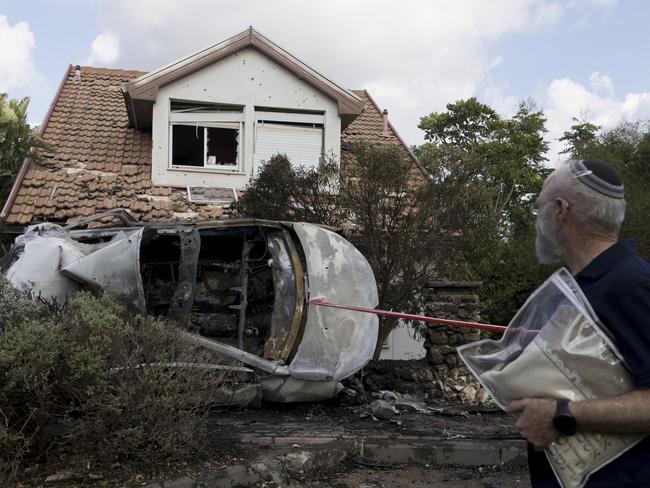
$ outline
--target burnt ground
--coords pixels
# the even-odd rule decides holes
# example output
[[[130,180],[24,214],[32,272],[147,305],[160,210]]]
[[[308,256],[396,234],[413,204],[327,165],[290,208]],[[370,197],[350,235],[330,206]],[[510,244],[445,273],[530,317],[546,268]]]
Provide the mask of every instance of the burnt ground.
[[[443,404],[430,406],[442,409],[440,413],[422,414],[406,409],[389,421],[375,420],[363,413],[368,409],[364,406],[339,406],[333,403],[313,403],[309,404],[267,404],[261,410],[253,409],[238,411],[223,411],[208,420],[208,433],[210,442],[217,447],[225,438],[239,438],[248,434],[259,436],[285,437],[300,436],[313,436],[340,437],[370,435],[374,433],[389,434],[438,436],[444,439],[464,438],[469,439],[520,439],[514,424],[516,419],[497,408]]]
[[[53,487],[134,487],[157,488],[167,487],[188,488],[254,487],[357,488],[439,487],[446,488],[509,488],[529,486],[528,474],[522,458],[523,444],[514,427],[514,418],[495,408],[483,408],[458,405],[440,405],[441,411],[427,414],[404,410],[390,421],[374,420],[365,414],[367,406],[341,406],[334,403],[267,405],[263,408],[238,411],[217,411],[208,420],[206,433],[209,456],[200,462],[132,469],[125,465],[110,471],[96,472],[94,480],[87,473],[61,482],[44,484]],[[34,473],[34,478],[21,486],[41,486],[45,477],[57,472],[70,470],[70,466],[49,467]],[[509,449],[508,457],[494,457],[496,451]]]
[[[498,442],[517,443],[520,438],[514,427],[514,418],[495,408],[470,407],[459,405],[441,405],[442,411],[430,415],[404,410],[390,421],[375,420],[364,414],[366,407],[339,406],[326,404],[268,405],[262,410],[249,410],[238,412],[223,412],[211,418],[208,425],[209,440],[214,447],[230,445],[242,463],[254,463],[261,451],[269,453],[299,451],[318,441],[328,442],[326,450],[334,449],[338,442],[368,438],[381,439],[387,452],[409,440],[417,439],[432,443],[459,442],[489,450],[491,445]],[[383,458],[379,462],[367,456],[349,455],[337,462],[326,463],[325,468],[314,467],[304,475],[295,468],[287,486],[314,488],[395,488],[399,487],[504,488],[528,486],[528,472],[521,462],[489,464],[489,455],[482,464],[480,450],[461,455],[458,459],[467,460],[469,464],[440,464],[421,462],[392,462]],[[271,483],[248,486],[277,486]]]

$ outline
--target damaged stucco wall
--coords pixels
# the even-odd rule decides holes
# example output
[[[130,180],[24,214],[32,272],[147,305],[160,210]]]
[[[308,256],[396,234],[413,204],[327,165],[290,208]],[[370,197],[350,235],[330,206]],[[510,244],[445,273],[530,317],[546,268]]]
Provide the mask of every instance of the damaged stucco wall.
[[[216,63],[161,87],[153,108],[152,145],[152,181],[154,186],[182,187],[187,186],[208,187],[212,186],[243,189],[252,175],[255,149],[255,129],[257,122],[256,107],[280,109],[288,113],[296,110],[321,112],[324,118],[323,151],[326,155],[332,154],[338,160],[340,156],[341,121],[339,116],[337,103],[255,49],[249,47]],[[171,168],[169,164],[170,154],[170,100],[240,105],[245,106],[242,113],[243,131],[240,137],[242,165],[238,171],[204,168]]]

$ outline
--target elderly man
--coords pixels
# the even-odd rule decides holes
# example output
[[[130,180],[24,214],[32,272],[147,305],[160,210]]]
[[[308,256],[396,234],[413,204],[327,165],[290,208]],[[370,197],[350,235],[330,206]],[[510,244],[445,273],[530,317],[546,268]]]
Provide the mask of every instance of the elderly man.
[[[541,263],[563,263],[567,265],[601,321],[611,333],[631,372],[636,389],[619,397],[573,402],[560,400],[527,398],[515,401],[509,408],[519,416],[516,426],[529,442],[529,467],[533,487],[558,487],[557,482],[541,449],[553,442],[560,434],[571,435],[577,431],[589,431],[605,433],[650,433],[650,322],[650,264],[639,257],[632,242],[617,239],[624,216],[625,206],[623,185],[615,171],[599,160],[579,160],[556,170],[547,179],[536,203],[537,231],[536,252]],[[592,475],[586,487],[633,487],[650,486],[650,437],[646,439]]]

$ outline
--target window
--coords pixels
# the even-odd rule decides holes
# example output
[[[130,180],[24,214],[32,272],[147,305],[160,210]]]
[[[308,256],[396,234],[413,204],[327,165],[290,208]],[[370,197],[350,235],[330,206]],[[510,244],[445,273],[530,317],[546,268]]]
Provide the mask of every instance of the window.
[[[317,166],[323,157],[324,120],[324,112],[302,111],[284,111],[262,107],[255,107],[256,115],[254,161],[256,165],[269,160],[273,156],[277,154],[285,154],[293,164],[311,167]]]
[[[323,130],[321,125],[312,124],[283,123],[262,121],[257,123],[256,132],[255,159],[257,163],[267,161],[275,154],[285,154],[293,164],[309,167],[318,166],[323,154]]]
[[[243,130],[243,115],[241,107],[226,106],[211,104],[195,104],[187,102],[172,102],[170,118],[170,165],[174,167],[189,167],[238,171],[241,167],[241,137]]]
[[[223,166],[238,167],[239,129],[238,125],[219,124],[219,126],[202,126],[197,123],[196,125],[172,124],[172,165],[177,166],[214,167]]]

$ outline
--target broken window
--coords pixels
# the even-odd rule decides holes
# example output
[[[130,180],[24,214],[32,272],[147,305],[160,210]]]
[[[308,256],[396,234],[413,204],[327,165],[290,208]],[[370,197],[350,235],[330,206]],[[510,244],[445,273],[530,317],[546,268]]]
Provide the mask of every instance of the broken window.
[[[171,102],[170,124],[171,166],[186,166],[204,168],[235,170],[240,170],[241,136],[243,129],[243,116],[242,107],[227,106],[212,104],[200,104],[185,102]]]
[[[198,125],[187,125],[173,124],[172,129],[172,165],[177,166],[213,167],[225,166],[238,167],[239,131],[238,125],[226,125],[207,127]]]

